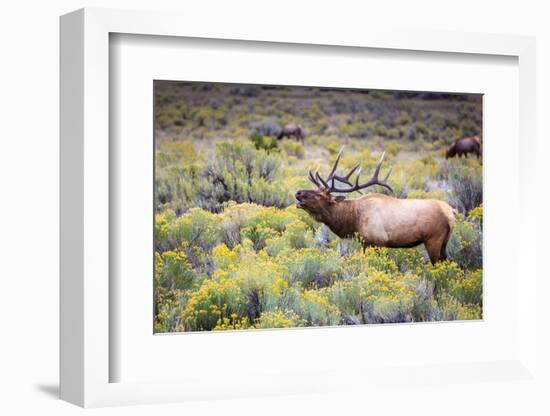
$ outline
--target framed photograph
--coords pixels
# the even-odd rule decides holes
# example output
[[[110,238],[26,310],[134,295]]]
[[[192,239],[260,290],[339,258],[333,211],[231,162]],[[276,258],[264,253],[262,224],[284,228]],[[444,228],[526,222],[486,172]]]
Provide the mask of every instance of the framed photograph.
[[[530,255],[536,227],[536,216],[526,215],[536,204],[529,179],[534,170],[534,129],[534,39],[522,37],[467,34],[387,33],[368,29],[360,36],[344,33],[327,38],[322,28],[313,25],[306,38],[296,29],[281,33],[269,25],[236,36],[229,25],[208,29],[192,21],[182,27],[178,15],[86,9],[61,17],[61,397],[81,407],[339,391],[408,390],[412,384],[452,383],[458,380],[498,398],[498,383],[536,386],[536,269]],[[440,401],[454,391],[442,390]]]
[[[483,191],[481,142],[482,132],[482,95],[270,85],[237,84],[156,80],[153,85],[155,143],[154,300],[155,310],[154,333],[293,328],[390,323],[482,320],[483,292],[482,277]]]

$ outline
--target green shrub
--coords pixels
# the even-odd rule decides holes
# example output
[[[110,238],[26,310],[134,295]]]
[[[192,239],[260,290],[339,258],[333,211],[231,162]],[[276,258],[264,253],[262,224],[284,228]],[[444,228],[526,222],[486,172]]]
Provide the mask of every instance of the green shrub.
[[[468,215],[468,219],[472,222],[478,225],[481,230],[483,223],[483,204],[482,204],[477,207],[469,211]]]
[[[414,304],[414,288],[405,280],[398,279],[383,272],[371,272],[368,277],[365,288],[365,294],[363,308],[363,318],[366,323],[405,322],[413,320],[410,311]]]
[[[395,264],[400,272],[405,272],[410,270],[415,273],[420,273],[423,268],[425,263],[424,250],[420,245],[419,247],[407,249],[395,249],[389,250],[388,256]]]
[[[480,225],[468,221],[463,219],[457,218],[455,227],[452,233],[446,249],[448,257],[455,262],[461,267],[467,269],[474,270],[482,267],[483,262],[482,241],[482,233]]]
[[[401,112],[399,116],[396,119],[396,124],[401,125],[406,125],[412,122],[413,121],[411,116],[406,112]]]
[[[280,168],[281,162],[280,156],[272,153],[267,153],[264,149],[257,150],[253,147],[238,143],[221,142],[216,145],[215,155],[207,164],[203,173],[204,180],[198,191],[198,204],[203,208],[214,211],[220,211],[223,207],[223,203],[231,200],[240,203],[244,202],[255,203],[267,206],[285,207],[291,203],[292,199],[290,192],[280,180],[281,176]]]
[[[178,331],[184,331],[185,329],[180,320],[181,308],[179,298],[179,291],[170,291],[168,296],[155,292],[155,310],[154,333],[162,333]]]
[[[198,208],[193,208],[181,217],[173,219],[169,229],[167,238],[169,243],[173,247],[184,245],[188,247],[198,247],[208,253],[221,241],[223,229],[223,221],[220,216]]]
[[[267,329],[272,328],[288,328],[299,327],[304,326],[304,322],[294,311],[286,310],[282,311],[282,310],[277,309],[272,311],[262,312],[261,316],[256,320],[255,327],[258,328],[263,328]]]
[[[243,315],[237,315],[241,319],[245,315],[252,324],[263,312],[273,310],[280,306],[282,297],[288,286],[286,278],[286,269],[274,262],[263,252],[257,253],[250,244],[245,244],[241,246],[236,246],[233,250],[229,250],[224,244],[215,248],[213,252],[214,262],[218,267],[214,275],[214,279],[229,279],[235,282],[239,287],[245,300],[243,307]]]
[[[368,276],[363,273],[348,280],[342,280],[335,283],[328,291],[331,302],[336,305],[341,312],[344,322],[350,324],[380,323],[391,322],[406,322],[425,319],[428,313],[432,313],[435,306],[431,293],[425,282],[421,277],[408,273],[400,277],[396,275],[392,276],[380,271],[372,271]]]
[[[280,133],[281,127],[277,124],[273,122],[267,121],[261,122],[254,122],[250,124],[250,127],[253,131],[252,135],[256,134],[260,137],[272,136],[275,137]]]
[[[339,276],[340,271],[341,259],[337,252],[329,249],[322,251],[316,248],[303,248],[299,249],[283,251],[277,260],[279,264],[283,265],[288,269],[290,276],[290,283],[293,284],[300,282],[301,286],[305,288],[330,286]]]
[[[302,316],[307,326],[327,326],[338,325],[341,320],[340,310],[334,305],[330,303],[327,295],[325,292],[316,290],[309,290],[305,291],[301,299],[300,308],[300,316]]]
[[[482,308],[478,305],[459,305],[456,318],[458,320],[477,320],[482,319]]]
[[[481,306],[482,302],[483,289],[482,286],[482,270],[479,269],[471,273],[467,274],[461,279],[457,279],[453,288],[453,294],[458,300],[464,304],[473,304]]]
[[[325,147],[329,152],[332,155],[336,155],[340,150],[340,148],[338,144],[333,142],[325,144]]]
[[[298,217],[291,212],[279,210],[272,208],[264,208],[255,215],[250,217],[241,229],[241,238],[246,238],[252,241],[256,250],[262,249],[265,247],[268,240],[277,237],[285,231],[288,225],[296,221]]]
[[[438,294],[442,292],[447,292],[452,286],[457,279],[463,278],[464,272],[460,269],[456,263],[449,261],[442,262],[439,262],[433,265],[431,264],[426,265],[424,275],[428,281],[432,283],[434,287],[434,293]]]
[[[223,219],[223,241],[228,247],[233,247],[240,243],[241,243],[241,230],[245,227],[252,217],[254,217],[263,211],[265,208],[256,204],[247,204],[249,203],[238,204],[233,201],[229,201],[224,207],[221,215]]]
[[[388,155],[396,157],[402,149],[402,146],[396,143],[390,143],[385,147],[385,151]]]
[[[385,248],[374,247],[370,247],[363,251],[364,250],[355,251],[343,258],[343,263],[341,267],[341,274],[345,279],[349,279],[367,273],[379,271],[389,273],[395,273],[398,269],[396,265],[389,256],[389,250]]]
[[[214,248],[212,251],[212,258],[214,266],[218,269],[227,269],[238,264],[239,260],[238,253],[240,249],[239,245],[236,246],[231,250],[223,243]]]
[[[180,289],[184,290],[192,288],[197,278],[196,274],[185,253],[179,250],[177,251],[167,251],[159,255],[161,264],[157,272],[158,274],[158,284],[163,287],[169,290]]]
[[[276,137],[270,136],[263,136],[257,132],[255,132],[249,137],[254,146],[258,150],[264,150],[268,152],[268,153],[274,151],[278,151],[278,141]]]
[[[471,160],[464,163],[463,165],[461,160],[453,160],[442,163],[441,172],[441,177],[447,182],[450,189],[448,196],[448,201],[451,205],[459,210],[465,216],[468,212],[482,204],[483,193],[482,174],[482,168],[477,161]]]
[[[170,209],[180,214],[184,212],[189,208],[195,205],[198,192],[197,191],[196,183],[200,182],[200,165],[193,163],[185,165],[181,165],[179,161],[167,165],[166,167],[157,166],[155,176],[155,205],[157,212],[166,209]]]
[[[439,300],[439,312],[436,320],[450,321],[455,320],[473,320],[482,319],[482,308],[478,305],[462,304],[456,299],[449,294],[444,294]]]
[[[280,144],[284,152],[289,156],[293,156],[299,159],[303,159],[305,156],[305,149],[303,145],[301,143],[292,141],[284,141]]]
[[[269,238],[266,241],[266,250],[269,255],[276,256],[285,250],[289,250],[314,247],[315,245],[315,239],[312,231],[304,222],[297,220],[288,225],[283,233],[275,237]]]
[[[218,279],[216,280],[205,280],[197,291],[191,294],[185,308],[181,313],[180,318],[186,331],[196,331],[211,330],[224,323],[224,319],[231,319],[235,320],[238,316],[243,316],[246,309],[246,299],[235,279]]]
[[[367,270],[371,271],[372,270],[390,273],[393,273],[397,271],[397,266],[392,260],[389,255],[390,249],[382,247],[370,247],[365,250],[365,254],[367,266]]]
[[[283,278],[285,269],[272,262],[255,259],[252,261],[241,262],[238,268],[229,274],[240,284],[242,290],[246,297],[246,315],[252,321],[260,317],[263,312],[269,311],[278,307],[284,292],[288,287],[287,281]]]

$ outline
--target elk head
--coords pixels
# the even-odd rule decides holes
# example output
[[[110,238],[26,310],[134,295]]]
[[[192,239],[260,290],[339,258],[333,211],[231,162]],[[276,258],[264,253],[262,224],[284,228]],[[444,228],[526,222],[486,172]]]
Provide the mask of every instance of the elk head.
[[[453,143],[446,152],[446,159],[452,158],[453,157],[456,155],[456,143]]]
[[[379,185],[393,192],[392,188],[387,184],[387,180],[392,171],[391,167],[385,177],[381,181],[378,177],[385,153],[383,153],[377,165],[371,178],[367,182],[360,183],[361,168],[359,164],[354,167],[346,174],[342,176],[336,174],[337,169],[343,149],[339,153],[333,166],[330,172],[326,178],[322,177],[318,170],[313,174],[309,169],[308,174],[309,180],[315,185],[317,189],[311,190],[300,190],[296,192],[297,207],[306,210],[316,221],[323,222],[330,215],[331,207],[345,200],[345,196],[336,194],[350,193],[356,191],[362,194],[361,190],[374,185]],[[356,174],[354,182],[350,179],[355,172]],[[347,187],[340,187],[336,184],[347,185]]]

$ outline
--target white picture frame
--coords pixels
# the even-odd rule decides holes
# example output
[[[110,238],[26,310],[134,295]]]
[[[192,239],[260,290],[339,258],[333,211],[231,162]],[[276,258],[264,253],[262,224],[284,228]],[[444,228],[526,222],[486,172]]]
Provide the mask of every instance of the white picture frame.
[[[529,37],[461,33],[399,32],[370,29],[329,34],[322,28],[312,24],[308,31],[290,27],[283,31],[269,24],[259,26],[220,21],[213,25],[174,14],[96,9],[83,9],[61,17],[61,337],[60,341],[61,381],[60,398],[81,406],[98,406],[179,401],[203,398],[248,396],[267,394],[303,393],[345,390],[368,385],[371,390],[378,382],[391,383],[391,379],[409,372],[424,383],[454,379],[480,384],[484,379],[509,381],[537,383],[536,290],[537,275],[531,242],[536,240],[537,219],[533,214],[521,215],[517,228],[518,239],[517,260],[522,272],[518,287],[516,319],[519,323],[518,346],[507,360],[421,365],[401,371],[385,368],[351,371],[347,369],[333,370],[323,379],[317,373],[279,374],[264,380],[235,386],[224,391],[206,378],[173,381],[137,382],[111,382],[110,367],[118,358],[110,348],[110,312],[111,304],[109,279],[111,263],[109,256],[110,196],[109,120],[109,36],[113,33],[312,45],[332,45],[336,47],[374,48],[460,54],[504,55],[517,58],[519,69],[519,137],[523,145],[517,147],[520,170],[519,213],[527,214],[536,203],[533,178],[535,170],[535,40]]]

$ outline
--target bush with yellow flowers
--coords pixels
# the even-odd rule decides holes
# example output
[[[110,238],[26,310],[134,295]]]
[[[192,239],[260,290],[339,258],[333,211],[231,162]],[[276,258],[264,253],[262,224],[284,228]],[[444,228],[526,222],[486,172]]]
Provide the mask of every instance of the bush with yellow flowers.
[[[448,257],[464,269],[474,270],[480,268],[483,260],[482,245],[482,231],[480,222],[470,221],[464,218],[458,217],[456,220],[456,225],[451,235],[451,237],[447,245],[447,251]]]
[[[291,207],[284,210],[252,204],[239,204],[231,202],[218,214],[196,208],[179,217],[169,210],[157,215],[155,223],[156,254],[155,261],[155,332],[181,331],[234,330],[275,327],[336,325],[464,319],[480,319],[482,315],[482,270],[465,261],[468,257],[462,252],[477,241],[479,226],[465,218],[457,218],[458,230],[450,243],[450,257],[457,259],[430,264],[423,247],[408,249],[392,249],[380,247],[363,247],[359,239],[339,239],[326,228],[312,222],[303,212]]]
[[[483,298],[483,284],[482,270],[479,269],[473,272],[467,272],[462,278],[458,279],[454,282],[453,295],[461,302],[465,304],[473,304],[481,306]]]
[[[265,329],[276,328],[286,328],[301,327],[305,325],[306,323],[301,317],[291,310],[284,310],[277,309],[269,311],[263,312],[262,313],[255,323],[255,328]]]
[[[246,299],[236,280],[228,278],[216,278],[218,279],[205,280],[197,290],[191,294],[179,317],[186,331],[196,331],[211,330],[234,315],[237,317],[245,315],[246,307]]]
[[[281,253],[277,258],[277,262],[283,266],[288,272],[289,280],[291,284],[300,283],[301,287],[310,288],[314,288],[330,286],[333,282],[339,278],[342,259],[336,251],[330,249],[324,250],[317,248],[299,248],[301,249],[288,250]]]

